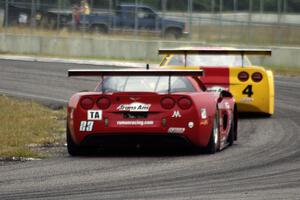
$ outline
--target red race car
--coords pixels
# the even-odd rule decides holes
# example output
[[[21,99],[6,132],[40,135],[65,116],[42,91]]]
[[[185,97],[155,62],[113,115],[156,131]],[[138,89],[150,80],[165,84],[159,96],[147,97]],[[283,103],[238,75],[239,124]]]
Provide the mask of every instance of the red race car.
[[[160,70],[68,70],[68,76],[97,76],[101,77],[99,84],[93,92],[80,92],[73,95],[70,99],[67,109],[67,148],[70,155],[75,156],[80,154],[85,151],[88,147],[99,147],[109,145],[132,143],[136,145],[150,144],[147,142],[151,141],[155,144],[166,145],[170,141],[188,143],[198,148],[205,149],[209,153],[213,153],[226,147],[232,145],[237,138],[237,108],[232,95],[227,91],[217,88],[213,90],[207,91],[205,85],[196,77],[203,76],[203,70]]]

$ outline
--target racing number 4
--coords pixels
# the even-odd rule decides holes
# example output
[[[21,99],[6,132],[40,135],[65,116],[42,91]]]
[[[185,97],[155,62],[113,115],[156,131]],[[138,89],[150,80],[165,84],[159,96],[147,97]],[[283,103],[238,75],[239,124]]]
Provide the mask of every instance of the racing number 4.
[[[243,91],[242,94],[244,94],[248,96],[249,97],[251,97],[253,94],[252,85],[248,85]]]

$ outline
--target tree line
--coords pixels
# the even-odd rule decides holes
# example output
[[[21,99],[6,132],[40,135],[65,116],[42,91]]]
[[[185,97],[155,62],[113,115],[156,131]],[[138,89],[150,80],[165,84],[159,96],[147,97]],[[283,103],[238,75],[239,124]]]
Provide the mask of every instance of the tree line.
[[[220,10],[225,11],[249,11],[258,12],[262,11],[267,12],[291,12],[300,13],[300,0],[192,0],[193,4],[191,8],[196,12],[219,12]],[[92,7],[97,8],[103,9],[107,8],[112,7],[112,8],[119,4],[126,3],[134,3],[145,4],[150,6],[157,10],[161,10],[165,9],[169,11],[186,11],[188,8],[188,4],[189,0],[88,0]],[[71,6],[75,4],[80,4],[80,0],[34,0],[35,4],[40,6],[47,5],[51,5],[55,7],[60,4],[60,7],[66,8]],[[19,4],[25,5],[26,3],[31,6],[32,0],[7,0],[11,4]],[[5,8],[5,0],[0,0],[0,6]]]

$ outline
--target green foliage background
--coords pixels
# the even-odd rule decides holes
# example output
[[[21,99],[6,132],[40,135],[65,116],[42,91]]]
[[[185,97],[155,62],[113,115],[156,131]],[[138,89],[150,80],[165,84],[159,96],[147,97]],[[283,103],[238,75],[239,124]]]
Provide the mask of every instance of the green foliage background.
[[[197,12],[208,12],[213,11],[218,12],[221,7],[223,11],[234,11],[234,1],[236,1],[237,3],[236,11],[248,11],[252,7],[251,11],[260,11],[262,1],[264,4],[263,8],[265,12],[282,12],[286,7],[285,12],[300,13],[300,0],[198,0],[193,0],[193,10]],[[119,4],[126,3],[134,3],[136,2],[148,5],[152,7],[157,10],[161,10],[164,1],[166,2],[166,9],[172,11],[186,11],[188,6],[188,0],[88,0],[95,8],[100,8],[104,9],[109,8],[110,5],[114,6]],[[34,0],[37,6],[57,7],[59,3],[61,8],[67,8],[74,4],[80,4],[80,0]],[[26,4],[31,5],[32,0],[6,0],[13,4]],[[5,0],[0,0],[0,7],[5,7]],[[223,2],[222,5],[219,3]]]
[[[300,12],[300,1],[298,0],[236,0],[237,4],[237,11],[248,11],[250,7],[252,1],[252,11],[259,11],[260,9],[261,2],[263,2],[265,11],[273,12],[277,12],[280,7],[282,12],[285,4],[286,6],[286,12]],[[221,2],[220,0],[193,0],[193,10],[196,11],[212,11],[210,10],[218,11],[220,10]],[[113,0],[113,4],[116,5],[122,3],[134,3],[136,2],[146,4],[160,11],[164,1],[164,0],[117,0]],[[188,0],[166,0],[167,10],[178,11],[183,11],[187,10],[188,4]],[[227,11],[234,11],[234,0],[223,0],[222,10]],[[109,0],[104,0],[100,1],[94,0],[94,5],[98,7],[102,7],[109,6]]]

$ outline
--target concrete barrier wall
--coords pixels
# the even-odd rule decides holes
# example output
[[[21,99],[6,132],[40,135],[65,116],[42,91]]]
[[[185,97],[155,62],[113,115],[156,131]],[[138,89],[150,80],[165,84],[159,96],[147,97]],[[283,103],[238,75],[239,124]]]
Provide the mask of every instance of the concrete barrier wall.
[[[20,35],[7,34],[3,33],[0,36],[0,52],[22,54],[47,55],[52,56],[75,57],[87,57],[104,59],[102,58],[110,59],[114,58],[119,59],[144,60],[145,61],[153,60],[157,61],[161,60],[157,53],[158,49],[161,48],[185,46],[203,46],[203,44],[195,42],[173,41],[143,40],[136,40],[106,39],[108,38],[99,39],[79,37],[52,37]],[[255,64],[259,64],[275,66],[292,67],[300,67],[300,48],[276,47],[271,47],[273,51],[272,57],[256,58],[252,59]]]

